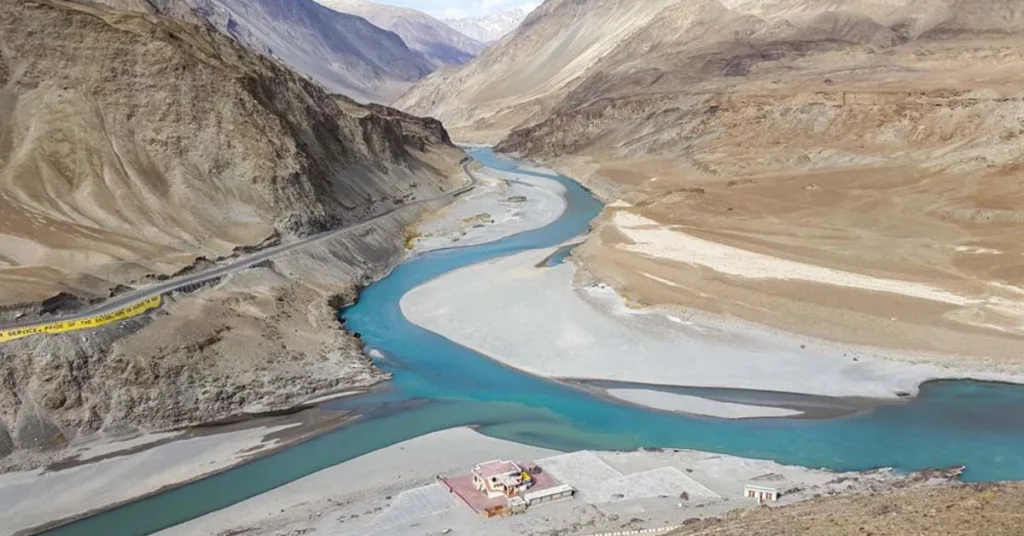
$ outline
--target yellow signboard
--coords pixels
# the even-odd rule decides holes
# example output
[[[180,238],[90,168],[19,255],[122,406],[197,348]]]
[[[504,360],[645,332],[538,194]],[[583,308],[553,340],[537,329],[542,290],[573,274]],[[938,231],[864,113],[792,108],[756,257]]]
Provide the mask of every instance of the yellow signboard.
[[[162,302],[162,297],[158,295],[126,306],[111,312],[81,319],[50,323],[28,327],[5,330],[0,330],[0,342],[5,342],[41,333],[59,333],[98,327],[137,316],[159,307]]]

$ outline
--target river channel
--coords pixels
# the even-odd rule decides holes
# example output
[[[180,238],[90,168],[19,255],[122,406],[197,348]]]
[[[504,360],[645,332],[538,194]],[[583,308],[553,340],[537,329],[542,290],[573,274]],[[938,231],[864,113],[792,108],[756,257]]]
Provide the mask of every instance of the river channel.
[[[566,177],[527,171],[485,149],[473,149],[473,156],[491,168],[547,177],[568,188],[568,208],[561,218],[548,226],[483,245],[437,251],[411,259],[362,292],[359,303],[339,313],[349,329],[361,334],[368,347],[381,352],[376,364],[395,375],[383,391],[338,403],[334,407],[359,410],[362,417],[328,434],[224,472],[50,531],[48,534],[110,536],[148,534],[241,501],[317,471],[383,447],[438,430],[470,424],[489,436],[557,449],[631,450],[643,447],[678,447],[775,460],[784,463],[841,470],[857,470],[888,466],[907,471],[964,464],[966,481],[1024,479],[1024,386],[955,380],[927,383],[914,399],[841,418],[720,420],[674,414],[619,403],[578,388],[519,372],[407,322],[398,305],[404,293],[442,274],[461,267],[526,250],[556,246],[582,234],[603,207],[586,190]]]

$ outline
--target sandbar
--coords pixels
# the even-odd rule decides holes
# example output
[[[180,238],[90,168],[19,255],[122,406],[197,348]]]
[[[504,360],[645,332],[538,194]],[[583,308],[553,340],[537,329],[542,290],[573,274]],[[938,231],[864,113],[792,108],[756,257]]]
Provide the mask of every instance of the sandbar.
[[[449,247],[463,247],[491,242],[516,234],[542,227],[558,219],[567,208],[566,189],[556,181],[523,174],[486,168],[473,172],[478,180],[476,188],[460,196],[451,204],[424,218],[416,228],[411,245],[413,254]]]
[[[641,389],[607,389],[607,394],[615,398],[645,406],[663,410],[703,416],[734,419],[766,417],[785,417],[801,415],[802,412],[790,409],[769,407],[718,401],[695,396]]]
[[[401,301],[402,311],[410,321],[508,365],[544,377],[594,379],[699,387],[720,387],[844,397],[893,398],[915,393],[922,382],[949,374],[938,367],[846,353],[841,349],[826,345],[810,346],[751,327],[740,329],[694,314],[685,319],[658,311],[631,308],[607,285],[574,286],[575,265],[568,263],[544,269],[535,266],[555,250],[543,248],[455,270],[408,292]]]

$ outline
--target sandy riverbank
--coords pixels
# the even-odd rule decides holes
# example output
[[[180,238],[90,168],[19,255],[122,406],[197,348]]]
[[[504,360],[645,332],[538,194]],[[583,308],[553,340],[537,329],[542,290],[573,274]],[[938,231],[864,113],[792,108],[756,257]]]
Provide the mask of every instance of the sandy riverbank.
[[[196,436],[187,432],[143,435],[129,440],[94,443],[82,449],[74,463],[65,468],[43,469],[0,475],[0,505],[4,506],[0,518],[0,534],[12,534],[57,521],[79,516],[144,496],[162,489],[218,472],[252,457],[267,453],[303,435],[304,426],[301,421],[288,422],[284,418],[271,420],[272,425],[243,428],[228,432]]]
[[[781,502],[787,504],[821,494],[879,489],[900,481],[887,471],[858,474],[841,474],[781,465],[772,462],[681,450],[617,453],[585,451],[565,454],[487,437],[465,428],[437,432],[385,448],[325,470],[249,500],[159,533],[163,536],[238,533],[250,534],[421,535],[459,534],[532,535],[570,535],[671,526],[690,518],[720,515],[732,509],[755,506],[741,496],[745,483],[758,483],[791,492]],[[435,476],[466,473],[474,463],[497,458],[537,462],[547,473],[578,488],[577,498],[530,509],[526,514],[503,519],[481,520],[437,482]]]
[[[411,291],[402,299],[402,311],[411,321],[509,365],[544,377],[601,379],[652,384],[749,389],[829,396],[890,399],[915,393],[923,381],[947,377],[1012,380],[1020,378],[978,370],[948,369],[929,364],[882,358],[857,349],[797,337],[696,313],[685,315],[665,310],[630,308],[610,287],[598,284],[574,285],[575,266],[571,263],[543,269],[535,266],[554,251],[546,248],[456,270]],[[737,408],[684,396],[617,391],[608,394],[661,409],[719,416],[779,416],[778,407],[756,412],[756,406]]]
[[[476,187],[439,211],[426,217],[415,229],[411,243],[411,253],[419,253],[453,246],[461,247],[491,242],[516,234],[545,226],[559,218],[566,208],[565,188],[555,181],[522,174],[504,172],[488,168],[473,172],[478,180]]]

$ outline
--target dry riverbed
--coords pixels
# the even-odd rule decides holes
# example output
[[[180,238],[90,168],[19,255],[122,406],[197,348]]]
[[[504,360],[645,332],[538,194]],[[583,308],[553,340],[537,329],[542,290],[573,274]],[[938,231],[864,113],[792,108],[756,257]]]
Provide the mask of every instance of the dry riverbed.
[[[458,198],[455,202],[424,219],[410,235],[409,245],[413,254],[449,247],[461,247],[492,242],[511,235],[542,227],[558,219],[566,208],[565,190],[557,181],[485,168],[474,173],[478,180],[476,188]]]

